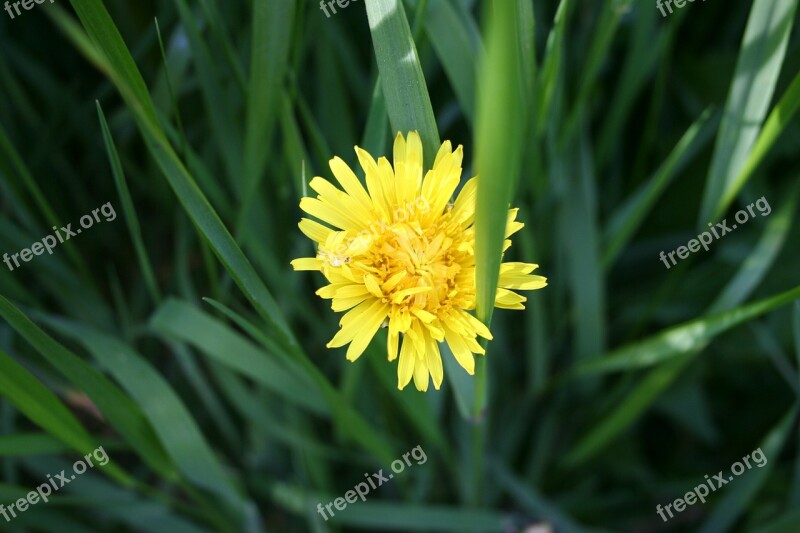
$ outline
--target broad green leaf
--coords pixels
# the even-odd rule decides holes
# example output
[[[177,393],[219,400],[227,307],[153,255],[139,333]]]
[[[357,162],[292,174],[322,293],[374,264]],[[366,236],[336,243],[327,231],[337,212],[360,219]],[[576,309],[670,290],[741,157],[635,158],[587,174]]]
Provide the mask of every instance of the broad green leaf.
[[[48,317],[44,320],[58,332],[82,344],[106,371],[115,378],[136,402],[152,426],[162,445],[184,477],[195,485],[221,497],[234,508],[242,507],[241,497],[186,406],[164,377],[148,362],[132,348],[115,338],[86,326],[57,318]]]
[[[602,276],[602,271],[597,199],[598,195],[590,145],[586,134],[581,134],[569,152],[578,152],[569,154],[555,149],[553,159],[561,160],[553,166],[560,170],[553,177],[563,176],[562,208],[560,212],[560,230],[563,243],[570,243],[563,248],[566,261],[565,275],[570,286],[575,317],[574,353],[576,358],[582,360],[604,352],[606,343],[606,298]]]
[[[516,20],[516,9],[512,2],[493,2],[488,17],[487,51],[480,64],[477,123],[475,142],[476,151],[477,199],[475,222],[476,297],[478,318],[488,325],[491,321],[498,281],[509,206],[520,167],[525,113],[523,108],[521,62]]]
[[[213,318],[189,304],[169,298],[159,309],[151,319],[151,326],[157,331],[194,347],[205,355],[234,370],[247,376],[284,399],[320,414],[328,413],[329,409],[320,393],[313,388],[313,384],[299,378],[288,370],[276,356],[262,351],[221,322]]]

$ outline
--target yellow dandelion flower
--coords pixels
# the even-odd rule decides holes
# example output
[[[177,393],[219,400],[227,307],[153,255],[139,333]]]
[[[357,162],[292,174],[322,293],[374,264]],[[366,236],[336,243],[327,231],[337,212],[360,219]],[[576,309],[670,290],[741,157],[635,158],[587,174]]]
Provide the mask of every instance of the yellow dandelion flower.
[[[449,141],[443,143],[430,170],[423,176],[423,153],[419,134],[411,132],[406,140],[400,133],[395,139],[393,165],[383,156],[376,162],[368,152],[356,147],[356,153],[366,177],[366,191],[348,164],[338,157],[330,160],[330,168],[343,190],[320,177],[314,177],[309,186],[317,193],[316,198],[303,198],[299,204],[302,210],[323,223],[303,218],[299,224],[300,230],[318,245],[317,257],[295,259],[292,263],[294,270],[319,270],[330,283],[316,292],[320,297],[332,300],[332,310],[345,313],[340,322],[341,328],[328,344],[328,349],[348,345],[346,358],[354,362],[365,350],[380,327],[388,327],[388,360],[398,359],[398,388],[402,389],[413,379],[418,390],[427,391],[430,375],[437,390],[443,381],[443,368],[438,343],[446,342],[460,365],[470,374],[474,374],[474,354],[485,354],[476,337],[492,340],[489,329],[469,312],[476,307],[475,257],[474,253],[475,233],[476,178],[467,181],[454,202],[449,202],[461,180],[463,152],[461,145],[454,152]],[[538,289],[546,286],[546,278],[530,274],[539,265],[510,262],[502,263],[495,302],[497,308],[523,309],[526,298],[513,291]],[[516,218],[518,209],[509,209],[505,239],[524,227]],[[512,244],[506,239],[504,251]]]

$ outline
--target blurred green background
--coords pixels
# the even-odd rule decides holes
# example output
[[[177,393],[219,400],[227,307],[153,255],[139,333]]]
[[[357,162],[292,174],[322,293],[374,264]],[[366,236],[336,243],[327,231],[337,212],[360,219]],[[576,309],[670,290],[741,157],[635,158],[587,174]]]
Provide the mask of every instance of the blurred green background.
[[[358,0],[327,17],[317,3],[303,0],[58,1],[41,3],[13,18],[0,11],[0,253],[13,254],[109,202],[117,214],[13,271],[0,264],[0,498],[6,507],[101,445],[111,458],[10,521],[0,518],[2,531],[559,531],[800,531],[800,458],[796,411],[800,384],[800,249],[798,239],[800,60],[797,0],[690,2],[663,17],[654,0]],[[314,293],[323,277],[290,271],[289,260],[315,253],[296,225],[305,184],[315,175],[331,178],[326,161],[337,155],[355,167],[354,145],[388,156],[396,131],[420,130],[428,150],[440,137],[465,146],[464,182],[481,168],[480,231],[498,237],[489,217],[511,201],[525,225],[505,259],[538,263],[550,286],[529,295],[526,312],[495,311],[486,358],[475,379],[448,365],[442,391],[396,390],[396,362],[388,364],[380,337],[356,364],[324,346],[337,330],[338,317]],[[327,521],[316,511],[418,445],[428,457]],[[665,522],[655,511],[759,448],[768,460]],[[763,196],[771,208],[667,270],[658,254],[674,250]]]

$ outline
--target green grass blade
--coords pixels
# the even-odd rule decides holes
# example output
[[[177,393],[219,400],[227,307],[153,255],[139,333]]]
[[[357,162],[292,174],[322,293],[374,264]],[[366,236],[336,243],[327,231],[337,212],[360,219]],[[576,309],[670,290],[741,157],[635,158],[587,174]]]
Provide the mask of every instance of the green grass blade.
[[[231,99],[227,98],[221,83],[220,67],[213,59],[194,16],[185,0],[176,0],[175,3],[191,47],[193,62],[195,66],[214,138],[221,153],[232,189],[242,195],[246,192],[242,180],[242,139],[240,131],[234,124],[235,118],[231,104]]]
[[[510,530],[512,517],[490,510],[457,508],[453,507],[412,504],[401,502],[385,502],[359,501],[342,512],[337,512],[328,522],[371,531],[418,531],[499,533]],[[299,487],[282,484],[276,484],[270,488],[272,498],[281,506],[296,514],[303,514],[309,511],[316,514],[316,503],[332,501],[336,496],[308,492]],[[413,467],[405,475],[413,475],[413,468],[419,468],[412,462]]]
[[[115,385],[100,373],[50,337],[4,297],[0,295],[0,315],[54,367],[78,388],[86,393],[109,422],[134,449],[141,458],[164,477],[170,480],[174,478],[174,468],[138,406]]]
[[[36,424],[81,454],[89,453],[97,448],[97,444],[67,408],[59,401],[57,397],[24,368],[0,350],[0,394],[7,399]],[[131,488],[136,482],[111,461],[101,468],[120,483]]]
[[[758,286],[774,263],[784,244],[791,230],[797,209],[798,192],[800,194],[800,183],[795,183],[785,200],[772,216],[768,220],[759,241],[741,265],[734,278],[728,283],[723,291],[709,307],[709,313],[714,313],[732,308],[739,302],[744,300]]]
[[[681,171],[702,149],[710,139],[718,120],[711,118],[712,114],[709,108],[689,128],[651,178],[626,200],[621,207],[617,208],[607,226],[605,237],[605,251],[603,257],[603,265],[606,269],[611,266],[642,224],[659,199]]]
[[[600,241],[598,222],[597,192],[590,146],[586,134],[581,134],[573,149],[577,154],[571,157],[558,150],[556,157],[561,160],[560,167],[567,170],[566,187],[560,223],[563,242],[570,243],[565,250],[567,263],[566,276],[571,289],[575,319],[574,353],[577,360],[592,357],[604,352],[606,343],[606,298],[602,276]]]
[[[426,167],[430,167],[440,146],[440,139],[430,99],[417,52],[403,4],[397,0],[365,0],[367,13],[382,86],[393,133],[401,132],[405,134],[413,130],[418,131],[422,140]]]
[[[425,25],[426,33],[452,86],[463,113],[468,123],[473,125],[475,118],[475,83],[477,71],[477,60],[480,53],[480,42],[474,38],[473,34],[459,15],[452,3],[447,1],[431,2],[425,17]]]
[[[626,395],[625,400],[610,413],[601,418],[599,423],[594,426],[589,432],[577,441],[566,455],[564,461],[565,466],[573,467],[583,464],[605,448],[626,429],[638,419],[669,386],[699,351],[695,350],[681,354],[678,358],[672,359],[654,369],[641,379],[634,389]]]
[[[295,8],[294,0],[275,1],[263,0],[256,0],[253,4],[251,67],[247,93],[246,127],[244,145],[244,166],[243,185],[245,193],[239,219],[239,227],[242,228],[253,199],[258,198],[255,193],[264,174],[274,127],[279,115],[284,77],[288,62]]]
[[[716,505],[708,518],[697,531],[701,533],[723,533],[731,530],[742,513],[751,506],[753,499],[765,483],[767,479],[773,471],[783,448],[790,435],[798,414],[798,405],[796,404],[782,417],[778,423],[764,438],[758,447],[767,459],[766,464],[747,470],[733,482],[731,487],[727,489],[724,498]]]
[[[219,496],[241,513],[243,505],[241,497],[186,406],[164,377],[136,351],[116,338],[80,324],[46,316],[45,321],[58,332],[83,345],[109,374],[113,376],[131,396],[145,415],[166,451],[185,478],[195,485]]]
[[[150,151],[190,217],[245,295],[267,322],[272,325],[280,337],[290,346],[298,347],[280,308],[206,198],[172,149],[158,123],[155,110],[140,73],[110,16],[100,0],[87,0],[81,2],[73,1],[73,6],[89,35],[108,58],[108,76],[112,79],[133,112]]]
[[[741,190],[767,155],[800,107],[800,72],[798,72],[791,84],[770,114],[761,130],[757,139],[741,170],[725,191],[717,207],[716,218],[719,218],[730,205]]]
[[[525,113],[523,109],[521,64],[515,5],[510,2],[494,2],[489,10],[491,14],[489,18],[486,56],[482,58],[479,82],[477,125],[475,140],[478,186],[475,225],[475,238],[477,317],[486,324],[490,324],[497,289],[508,211],[521,163],[522,136]]]
[[[711,316],[704,317],[675,326],[649,338],[620,348],[601,358],[589,361],[574,368],[568,374],[574,377],[582,377],[649,367],[660,364],[703,347],[716,336],[736,326],[742,324],[789,303],[800,296],[800,285],[791,290],[759,301]]]
[[[556,504],[548,501],[539,494],[536,488],[518,478],[504,466],[496,461],[492,461],[491,469],[498,483],[510,497],[529,513],[544,518],[559,531],[574,533],[583,533],[590,530],[581,526],[561,511]]]
[[[136,253],[150,296],[155,304],[159,302],[161,297],[154,274],[142,236],[139,222],[127,184],[121,162],[104,114],[98,101],[96,102],[97,110],[101,126],[104,142],[117,189]]]
[[[792,325],[794,341],[794,346],[797,366],[795,379],[800,383],[800,301],[796,301],[794,307]],[[791,492],[789,498],[789,504],[795,508],[800,508],[800,454],[799,454],[795,461],[793,479]],[[800,443],[798,443],[797,448],[800,452]]]
[[[61,224],[49,202],[44,195],[29,169],[7,135],[5,128],[0,123],[0,154],[4,153],[12,165],[25,187],[33,198],[36,205],[42,214],[47,225],[61,227]],[[73,243],[68,242],[64,243],[68,254],[78,269],[88,277],[88,270],[84,261],[79,254]]]
[[[177,300],[168,299],[151,318],[151,326],[157,331],[170,337],[193,346],[205,355],[234,370],[247,376],[284,399],[317,413],[328,413],[329,409],[320,393],[309,388],[310,384],[294,375],[273,355],[263,352],[222,323],[191,305]]]
[[[0,436],[0,457],[7,457],[11,456],[16,457],[30,456],[61,453],[70,449],[69,445],[65,445],[62,440],[51,435],[55,432],[51,431],[48,433],[19,433]],[[47,402],[45,393],[40,396],[37,394],[37,400],[43,402]],[[59,408],[48,408],[47,412],[51,413],[58,412]],[[36,386],[27,388],[27,390],[35,390]],[[67,412],[71,417],[71,412]]]
[[[558,106],[553,104],[559,99],[558,91],[562,88],[562,79],[561,72],[564,67],[566,26],[572,4],[570,0],[561,0],[557,9],[553,28],[549,34],[545,49],[545,55],[539,77],[536,93],[538,101],[534,118],[536,129],[537,137],[541,137],[558,110]]]
[[[680,373],[706,346],[719,333],[787,304],[800,297],[800,285],[791,290],[746,306],[708,318],[700,319],[672,328],[649,339],[623,348],[602,359],[595,360],[576,369],[575,374],[587,375],[619,370],[627,370],[660,364],[641,379],[633,391],[627,395],[621,405],[617,406],[572,447],[565,461],[570,466],[581,464],[595,455],[632,424],[676,378]]]
[[[391,131],[389,127],[389,120],[386,108],[386,103],[382,87],[378,78],[373,91],[369,111],[367,116],[367,120],[360,147],[372,154],[385,154],[390,137]]]
[[[798,0],[754,0],[743,39],[730,92],[719,132],[710,170],[707,178],[698,226],[703,227],[709,222],[717,219],[722,204],[721,200],[728,193],[751,151],[767,112],[783,62]]]

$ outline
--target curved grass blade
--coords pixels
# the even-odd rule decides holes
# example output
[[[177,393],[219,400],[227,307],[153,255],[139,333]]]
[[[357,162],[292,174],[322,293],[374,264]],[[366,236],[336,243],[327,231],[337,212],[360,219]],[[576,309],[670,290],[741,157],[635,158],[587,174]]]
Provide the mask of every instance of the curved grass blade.
[[[732,308],[738,302],[742,301],[757,287],[773,264],[782,249],[791,230],[797,209],[798,193],[800,193],[800,181],[791,188],[785,201],[768,220],[759,241],[741,265],[735,276],[710,306],[708,313],[714,313]]]
[[[287,365],[295,368],[310,379],[314,385],[323,395],[326,403],[335,418],[340,430],[344,431],[365,448],[383,461],[393,461],[393,453],[390,444],[374,430],[372,426],[356,411],[346,402],[341,392],[334,388],[328,380],[308,358],[293,358],[287,361]],[[248,321],[222,304],[207,298],[205,300],[230,318],[255,339],[259,341],[268,351],[279,353],[279,349],[272,349],[276,345],[259,331]]]
[[[298,356],[303,357],[298,344],[286,321],[280,308],[217,214],[175,153],[158,123],[156,111],[140,73],[108,12],[100,0],[71,0],[72,5],[93,42],[97,52],[105,58],[106,72],[121,93],[138,124],[147,146],[188,214],[239,287],[258,312],[273,328],[280,341],[293,349]]]
[[[764,119],[776,85],[784,58],[798,0],[753,0],[737,63],[706,184],[698,226],[703,227],[720,213],[721,201],[728,193],[751,151]]]
[[[163,446],[185,478],[197,486],[217,495],[241,513],[244,505],[238,492],[208,443],[188,409],[163,376],[148,362],[132,348],[115,338],[84,325],[53,317],[43,317],[46,323],[60,333],[83,345],[110,375],[116,379],[138,404],[149,421]]]
[[[800,286],[791,290],[767,299],[706,319],[699,319],[668,330],[647,340],[618,350],[609,357],[591,361],[591,364],[582,365],[575,373],[585,375],[620,370],[626,370],[661,363],[658,367],[650,371],[612,412],[606,416],[581,439],[566,456],[565,465],[576,466],[585,462],[604,448],[648,409],[653,402],[670,386],[680,373],[706,346],[716,335],[735,325],[745,322],[788,303],[800,297]]]
[[[138,406],[115,385],[99,372],[51,338],[4,297],[0,295],[0,315],[54,367],[78,388],[87,394],[107,420],[133,448],[142,459],[167,480],[172,480],[176,478],[174,467]]]
[[[73,415],[58,399],[58,398],[23,367],[6,354],[0,350],[0,395],[6,398],[32,421],[46,431],[81,454],[89,453],[97,448],[97,444]],[[111,477],[123,485],[130,488],[137,482],[112,462],[100,467]]]
[[[717,207],[716,218],[720,218],[724,212],[730,205],[761,163],[800,107],[800,72],[798,72],[791,84],[770,114],[761,130],[757,139],[740,172],[725,191]]]
[[[607,270],[614,262],[644,221],[647,215],[664,192],[688,163],[698,154],[710,139],[719,119],[716,114],[712,120],[712,109],[707,109],[689,128],[651,178],[619,207],[615,211],[607,226],[605,237],[605,250],[603,256],[603,265]]]
[[[231,188],[241,196],[246,192],[241,181],[242,171],[242,139],[240,131],[234,125],[235,116],[230,105],[231,100],[226,98],[224,89],[220,83],[222,77],[205,41],[202,37],[196,19],[185,0],[175,0],[176,6],[191,47],[193,63],[195,67],[209,119],[213,136],[222,155]]]
[[[567,374],[571,377],[583,377],[644,368],[663,363],[686,353],[692,353],[704,346],[719,334],[789,303],[800,297],[800,286],[793,289],[757,302],[711,316],[699,318],[668,329],[648,339],[631,344],[617,350],[602,358],[592,360],[578,366]]]

